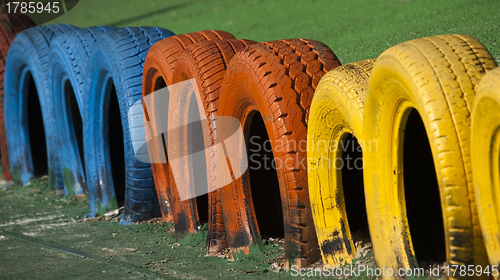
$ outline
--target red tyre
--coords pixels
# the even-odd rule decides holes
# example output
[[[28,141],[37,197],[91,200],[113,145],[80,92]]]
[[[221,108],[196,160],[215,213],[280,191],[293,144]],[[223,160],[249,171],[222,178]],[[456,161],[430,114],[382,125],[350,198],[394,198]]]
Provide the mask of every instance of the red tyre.
[[[2,170],[4,179],[8,181],[12,180],[12,178],[9,169],[9,161],[7,143],[5,132],[5,125],[3,101],[4,90],[3,86],[5,62],[10,45],[16,34],[27,28],[35,26],[35,23],[29,18],[23,15],[11,14],[10,16],[6,14],[0,14],[0,91],[0,146]]]
[[[182,102],[182,100],[188,101],[193,100],[191,96],[179,96],[171,95],[169,102],[170,108],[177,107],[173,110],[180,113],[169,119],[169,126],[188,127],[188,114],[194,110],[207,116],[210,136],[204,143],[210,143],[211,146],[215,145],[215,130],[210,120],[217,116],[220,90],[226,70],[226,66],[234,55],[251,44],[256,44],[252,41],[231,39],[229,40],[218,40],[202,42],[187,47],[180,56],[176,65],[172,81],[174,84],[191,79],[195,79],[202,104],[204,110],[199,111],[197,104],[192,102]],[[205,206],[206,199],[202,197],[190,200],[191,207],[187,209],[187,216],[194,217],[194,230],[205,218],[201,214],[208,214],[206,218],[208,224],[208,246],[210,255],[219,252],[227,247],[226,231],[224,226],[219,189],[208,193],[208,209],[200,209]],[[207,155],[206,160],[207,174],[214,174],[211,170],[217,170],[217,163],[212,159],[211,155]],[[169,141],[175,141],[183,147],[189,146],[192,139],[189,134],[187,140],[182,136],[179,140],[169,136]],[[182,175],[188,180],[192,180],[196,171],[191,164]],[[216,188],[210,185],[214,183],[215,178],[203,178],[208,185],[208,191]],[[199,170],[199,175],[204,176],[205,170]],[[201,205],[196,202],[201,201]]]
[[[321,42],[299,39],[266,42],[253,45],[235,55],[231,61],[226,72],[219,101],[219,116],[227,116],[237,118],[241,123],[248,149],[249,168],[243,176],[221,189],[222,205],[229,244],[232,250],[243,250],[247,255],[252,246],[260,246],[261,236],[279,237],[280,233],[285,239],[285,263],[288,268],[294,264],[302,267],[317,261],[320,256],[308,195],[306,152],[306,132],[309,107],[316,87],[321,77],[328,71],[340,65],[339,61],[331,50]],[[266,147],[266,143],[271,145],[271,151]],[[277,197],[274,201],[273,194]]]
[[[222,31],[210,30],[178,35],[167,38],[154,44],[150,49],[145,60],[143,76],[143,98],[153,92],[172,84],[172,78],[176,62],[184,49],[188,46],[201,41],[227,39],[235,39],[230,33]],[[150,152],[151,165],[156,188],[162,212],[163,219],[167,222],[174,220],[176,231],[180,234],[194,231],[192,218],[184,215],[179,215],[173,216],[172,212],[181,213],[185,213],[184,209],[189,209],[189,201],[181,202],[177,192],[173,192],[170,188],[170,183],[175,184],[171,177],[169,163],[159,163],[158,156]],[[153,125],[156,121],[153,117],[155,112],[148,112],[144,107],[145,119]],[[160,147],[151,147],[151,140],[148,145],[149,151],[158,151]],[[175,211],[171,209],[173,205],[179,208]]]

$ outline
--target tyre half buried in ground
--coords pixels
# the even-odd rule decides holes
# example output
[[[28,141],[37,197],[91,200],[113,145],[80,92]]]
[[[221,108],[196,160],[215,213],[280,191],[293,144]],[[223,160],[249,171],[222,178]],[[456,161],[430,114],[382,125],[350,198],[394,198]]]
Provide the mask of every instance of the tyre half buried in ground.
[[[14,181],[27,184],[31,178],[49,174],[49,186],[54,188],[60,194],[65,193],[61,175],[58,154],[60,147],[57,136],[57,121],[54,112],[52,93],[49,89],[48,80],[48,55],[51,41],[58,35],[77,30],[74,26],[63,24],[52,25],[40,26],[27,29],[17,35],[11,44],[5,66],[4,87],[4,107],[5,119],[10,120],[5,125],[10,165]]]
[[[373,68],[369,83],[369,89],[365,104],[363,137],[365,141],[375,141],[377,148],[364,152],[365,165],[364,176],[368,219],[375,258],[378,266],[395,269],[424,266],[427,261],[448,262],[451,276],[455,270],[450,265],[486,265],[487,261],[476,209],[470,159],[470,117],[476,86],[487,71],[496,66],[490,54],[483,45],[471,37],[460,35],[442,35],[413,40],[394,46],[380,55]]]
[[[486,75],[480,82],[474,102],[472,118],[472,161],[477,203],[479,211],[479,218],[489,259],[490,265],[496,265],[500,264],[500,181],[500,165],[499,167],[500,150],[500,68],[497,67]]]
[[[248,169],[243,176],[234,178],[234,182],[220,189],[224,216],[229,245],[233,251],[242,251],[246,254],[261,246],[261,237],[285,237],[285,263],[288,268],[294,264],[302,267],[315,262],[319,259],[319,251],[309,201],[307,178],[306,147],[306,132],[308,113],[314,91],[321,77],[328,71],[340,65],[339,61],[331,50],[321,42],[299,39],[292,39],[255,44],[238,53],[232,58],[225,75],[219,102],[219,116],[233,117],[240,120],[248,150]],[[225,147],[237,151],[239,147]]]
[[[99,34],[94,47],[90,54],[87,71],[90,75],[87,90],[89,97],[87,101],[87,110],[83,119],[88,121],[83,123],[86,182],[88,190],[92,216],[103,213],[107,210],[123,205],[124,207],[121,223],[125,224],[152,218],[161,215],[153,179],[150,164],[139,161],[135,155],[134,148],[135,142],[145,139],[142,106],[138,106],[140,110],[131,110],[131,106],[142,99],[142,72],[144,63],[148,50],[156,42],[174,34],[170,31],[155,27],[129,27],[116,29],[112,32]]]
[[[168,222],[173,220],[176,232],[181,239],[186,233],[198,231],[198,222],[196,218],[192,216],[193,212],[191,210],[193,200],[181,201],[177,191],[177,188],[168,161],[168,157],[166,153],[166,144],[168,144],[168,139],[164,133],[168,130],[168,120],[159,120],[155,119],[155,113],[169,107],[169,95],[155,94],[148,96],[152,93],[168,86],[171,86],[176,63],[185,48],[195,43],[212,40],[217,40],[234,39],[234,36],[224,31],[208,30],[186,34],[176,35],[161,41],[153,45],[149,52],[145,62],[143,80],[143,94],[144,98],[150,98],[153,107],[149,112],[145,107],[144,112],[145,121],[152,127],[156,127],[160,122],[165,124],[163,131],[157,132],[158,136],[157,141],[148,141],[148,148],[154,179],[162,213],[164,220]]]
[[[0,33],[2,33],[0,37],[0,149],[1,165],[2,169],[1,172],[5,180],[11,181],[12,177],[9,168],[9,160],[7,143],[5,131],[4,105],[4,72],[6,59],[9,48],[16,34],[28,28],[35,26],[35,23],[28,17],[21,15],[13,14],[9,15],[4,13],[5,14],[0,14]]]
[[[89,54],[96,42],[97,35],[116,28],[112,27],[89,27],[58,36],[52,43],[49,58],[49,89],[52,93],[54,113],[57,117],[58,139],[60,146],[58,153],[61,171],[66,194],[70,196],[81,195],[87,191],[85,181],[83,143],[83,123],[87,121],[82,113],[87,111],[88,98],[86,88],[89,74],[86,70]]]
[[[375,59],[347,64],[336,68],[323,76],[315,92],[310,111],[307,141],[307,148],[309,187],[309,192],[315,227],[322,256],[325,264],[338,266],[351,263],[357,254],[356,241],[361,241],[363,234],[367,235],[369,230],[367,221],[364,192],[362,150],[371,147],[362,139],[364,105],[369,76]]]
[[[169,151],[178,151],[183,158],[196,154],[201,148],[205,148],[205,159],[199,161],[187,160],[185,168],[179,174],[183,178],[176,177],[176,182],[186,182],[186,184],[177,184],[178,188],[190,186],[197,197],[188,201],[192,206],[183,213],[173,213],[192,217],[194,229],[198,228],[202,223],[208,223],[208,246],[210,254],[218,253],[227,247],[226,233],[217,182],[219,178],[217,176],[220,162],[216,159],[216,153],[210,148],[216,145],[217,125],[216,126],[220,90],[226,70],[226,66],[235,54],[255,42],[247,40],[228,39],[230,40],[216,40],[200,42],[189,46],[183,51],[176,64],[173,77],[172,85],[193,79],[198,91],[189,91],[185,94],[171,94],[169,101],[169,131],[176,131],[176,133],[167,134]]]

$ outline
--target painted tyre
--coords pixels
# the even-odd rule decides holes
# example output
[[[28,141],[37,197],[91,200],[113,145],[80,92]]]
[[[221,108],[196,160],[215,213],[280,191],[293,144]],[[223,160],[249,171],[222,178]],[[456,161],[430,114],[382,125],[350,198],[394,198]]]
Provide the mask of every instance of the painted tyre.
[[[203,122],[202,115],[207,117],[207,133],[203,133],[201,137],[196,137],[201,131],[202,127],[197,131],[182,131],[173,135],[168,134],[168,146],[186,151],[196,145],[194,142],[199,141],[205,137],[204,141],[209,148],[215,145],[216,131],[217,126],[211,122],[217,115],[220,89],[226,70],[226,66],[234,55],[251,44],[256,44],[252,41],[232,39],[228,40],[217,40],[200,42],[189,46],[183,51],[176,64],[171,84],[176,84],[193,78],[197,86],[199,96],[192,96],[196,91],[189,91],[188,94],[176,95],[171,93],[169,100],[169,112],[174,112],[168,116],[168,127],[187,128],[194,123],[188,123],[189,117],[195,112],[195,118]],[[204,174],[216,174],[216,170],[219,168],[213,154],[206,150],[205,164],[194,163],[190,160],[183,173],[179,174],[185,177],[179,181],[191,182],[185,185],[192,185],[198,194],[209,194],[204,196],[199,196],[190,200],[190,208],[184,209],[188,213],[176,213],[177,207],[172,207],[174,217],[178,215],[189,217],[188,221],[180,222],[189,226],[188,232],[197,231],[202,222],[208,222],[208,246],[210,254],[214,254],[227,248],[227,242],[220,200],[220,194],[216,184],[217,178]],[[186,138],[183,132],[188,133]]]
[[[500,264],[500,216],[499,191],[500,186],[499,173],[499,159],[500,136],[499,132],[500,124],[500,68],[497,68],[487,74],[480,82],[474,102],[472,118],[472,161],[477,203],[479,211],[479,218],[489,259],[490,265],[496,265]]]
[[[393,47],[381,54],[374,66],[369,83],[369,89],[365,104],[365,111],[363,137],[367,142],[372,141],[377,144],[377,148],[364,153],[365,164],[364,175],[368,219],[375,257],[378,266],[395,269],[419,267],[419,263],[430,260],[446,262],[450,265],[485,265],[487,261],[476,209],[470,159],[470,112],[475,94],[475,88],[486,72],[496,66],[490,54],[483,45],[471,37],[460,35],[442,35],[413,40]]]
[[[208,30],[185,34],[177,35],[163,40],[153,45],[150,50],[146,59],[144,68],[143,85],[143,93],[144,97],[155,91],[172,84],[172,78],[176,62],[184,49],[188,46],[194,43],[209,40],[234,39],[234,36],[227,32],[212,30]],[[170,173],[170,168],[166,159],[166,155],[161,155],[157,153],[150,153],[151,166],[162,213],[163,219],[167,222],[174,221],[176,231],[181,238],[184,234],[193,230],[193,220],[188,217],[173,216],[172,212],[181,213],[186,213],[190,207],[189,201],[174,204],[179,208],[173,211],[172,206],[173,201],[180,201],[178,195],[170,190],[170,185],[176,185]],[[158,121],[153,118],[153,113],[150,117],[146,112],[145,118],[151,125],[155,126]],[[148,141],[148,150],[153,151],[158,151],[158,147],[152,147],[155,141]],[[164,103],[159,100],[152,100],[152,103],[157,104]],[[181,219],[187,220],[188,224],[179,223]],[[158,145],[163,147],[163,143],[158,143]],[[158,159],[162,156],[163,160]]]
[[[142,72],[145,58],[149,49],[155,42],[173,35],[171,31],[155,27],[132,27],[121,28],[99,35],[89,57],[87,71],[90,75],[87,89],[89,93],[87,101],[88,106],[83,119],[87,120],[83,125],[86,181],[88,190],[91,210],[90,216],[102,214],[107,210],[123,205],[124,207],[121,223],[126,224],[159,216],[160,212],[150,165],[140,161],[136,158],[133,147],[137,141],[144,141],[144,127],[141,106],[139,102],[138,111],[131,107],[137,102],[141,100],[142,92]]]
[[[6,60],[4,82],[4,107],[5,119],[10,120],[5,124],[10,166],[14,181],[27,184],[31,178],[49,173],[49,186],[54,187],[57,193],[62,194],[64,190],[59,165],[58,153],[60,148],[57,137],[56,118],[52,101],[52,96],[48,86],[48,58],[50,43],[55,36],[76,30],[74,26],[62,24],[33,27],[19,33],[13,41]]]
[[[363,166],[361,149],[364,145],[362,136],[364,104],[369,76],[375,60],[371,59],[341,66],[327,73],[321,80],[317,88],[311,105],[307,141],[307,146],[309,194],[316,232],[324,264],[340,266],[345,263],[349,264],[356,256],[356,248],[353,236],[357,230],[368,233],[362,171]]]
[[[89,55],[96,41],[98,35],[109,30],[113,31],[114,27],[89,27],[59,36],[52,42],[49,57],[49,88],[52,93],[54,112],[57,117],[57,123],[60,148],[58,152],[65,190],[65,194],[71,196],[84,194],[86,190],[83,155],[83,122],[88,121],[82,119],[82,112],[87,111],[88,93],[85,89],[88,78],[86,70]]]
[[[247,254],[254,248],[261,247],[261,237],[285,237],[285,262],[287,267],[294,265],[302,267],[317,261],[320,256],[309,201],[307,177],[306,148],[306,133],[308,113],[314,91],[322,76],[328,71],[340,65],[333,52],[325,45],[319,42],[300,39],[292,39],[255,44],[238,53],[232,58],[225,75],[219,102],[219,116],[234,117],[240,121],[248,147],[248,170],[233,182],[220,190],[229,245],[233,251],[242,251]]]
[[[3,104],[4,88],[4,76],[5,62],[10,45],[16,34],[25,29],[35,26],[35,23],[29,18],[25,16],[14,14],[9,17],[7,14],[0,14],[0,33],[2,33],[0,37],[0,146],[2,174],[4,179],[11,182],[12,178],[9,169],[9,162],[7,142],[5,132],[5,124]]]

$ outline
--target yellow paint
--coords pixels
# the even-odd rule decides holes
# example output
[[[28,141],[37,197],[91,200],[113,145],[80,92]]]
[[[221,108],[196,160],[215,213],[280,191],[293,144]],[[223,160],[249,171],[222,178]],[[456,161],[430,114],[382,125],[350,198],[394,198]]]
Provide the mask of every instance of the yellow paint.
[[[374,140],[378,143],[379,150],[364,153],[365,164],[364,175],[368,220],[377,266],[395,269],[408,268],[413,265],[418,266],[414,261],[414,255],[405,207],[403,172],[402,142],[407,118],[412,109],[417,110],[425,126],[434,159],[443,212],[448,264],[471,265],[486,265],[484,257],[484,245],[478,223],[470,159],[470,112],[475,94],[475,87],[487,70],[496,67],[495,63],[488,51],[476,40],[468,36],[456,35],[444,35],[413,40],[393,47],[381,54],[373,68],[366,99],[363,126],[363,136],[366,142]]]
[[[309,193],[310,197],[314,221],[320,247],[325,243],[334,242],[341,245],[342,249],[331,252],[321,251],[324,263],[330,265],[339,265],[343,263],[350,263],[356,255],[356,251],[349,229],[343,194],[340,164],[342,159],[342,142],[349,133],[354,135],[362,147],[370,146],[362,144],[363,113],[365,94],[369,74],[375,60],[368,60],[341,66],[327,73],[321,80],[315,93],[311,106],[309,119],[307,148]],[[344,225],[345,231],[342,230],[342,222]],[[351,248],[350,254],[348,248]]]
[[[475,100],[472,118],[472,159],[477,203],[479,210],[479,216],[490,264],[495,265],[500,264],[500,165],[500,67],[488,73],[482,80],[478,88],[478,93]]]

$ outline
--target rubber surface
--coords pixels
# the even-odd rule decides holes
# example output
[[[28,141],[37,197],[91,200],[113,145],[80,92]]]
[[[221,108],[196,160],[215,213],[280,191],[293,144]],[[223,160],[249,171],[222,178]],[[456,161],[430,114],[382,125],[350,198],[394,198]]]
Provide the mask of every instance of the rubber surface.
[[[160,212],[150,165],[137,160],[134,153],[132,136],[140,138],[140,132],[144,133],[144,124],[141,110],[134,111],[133,115],[128,116],[131,106],[142,98],[142,77],[144,62],[149,49],[155,42],[173,35],[171,31],[155,27],[131,27],[117,29],[112,32],[99,34],[94,47],[90,54],[87,70],[90,75],[87,90],[89,97],[87,101],[88,106],[83,119],[88,119],[84,124],[84,147],[86,179],[91,209],[91,216],[104,213],[108,209],[112,209],[118,206],[116,196],[123,200],[124,208],[121,223],[126,224],[159,216]],[[112,102],[116,102],[118,108],[114,107]]]
[[[173,36],[165,39],[153,45],[149,52],[145,62],[143,80],[143,95],[146,96],[155,91],[172,84],[172,78],[176,62],[184,49],[191,44],[208,40],[233,39],[235,37],[226,31],[207,30],[192,33]],[[188,201],[181,203],[177,194],[170,189],[170,185],[175,185],[168,163],[159,163],[155,155],[150,153],[154,179],[162,212],[163,219],[167,222],[174,221],[176,231],[181,238],[185,233],[194,231],[192,220],[181,221],[189,218],[188,216],[180,217],[174,217],[171,209],[175,203],[175,207],[179,207],[177,212],[180,213],[190,208]],[[153,126],[155,123],[154,114],[149,115],[145,111],[145,117]],[[148,149],[152,151],[158,151],[158,148],[149,146],[153,141],[148,142]],[[156,103],[153,99],[151,103]]]
[[[309,202],[305,143],[308,114],[313,95],[319,81],[326,72],[340,65],[335,55],[327,46],[320,42],[300,39],[265,42],[250,46],[233,57],[226,72],[219,101],[219,116],[228,116],[237,118],[241,122],[247,143],[250,136],[248,128],[259,111],[261,115],[270,140],[274,159],[278,159],[282,163],[276,169],[282,206],[285,243],[285,263],[287,268],[294,264],[303,267],[319,260],[319,251]],[[243,176],[221,189],[222,204],[229,245],[233,251],[242,251],[248,254],[252,248],[261,246],[261,238],[249,182],[249,170]],[[261,200],[268,194],[260,193],[253,197]],[[278,188],[278,185],[270,185],[265,188]],[[282,221],[270,221],[275,224]]]
[[[71,196],[84,194],[86,191],[85,176],[83,168],[83,155],[80,149],[83,145],[82,127],[73,127],[77,122],[76,118],[80,118],[82,123],[88,121],[83,119],[83,112],[87,111],[88,92],[85,92],[89,75],[86,70],[90,52],[96,42],[96,38],[99,34],[110,30],[114,30],[114,27],[89,27],[59,36],[52,42],[49,57],[49,88],[52,93],[54,112],[57,117],[58,139],[59,137],[60,148],[58,152],[65,190],[65,194]],[[71,106],[77,106],[77,111]],[[76,104],[71,104],[72,101],[78,103]]]
[[[348,220],[344,195],[344,189],[352,186],[344,185],[342,169],[348,168],[348,162],[344,162],[343,153],[347,151],[351,140],[346,136],[353,135],[358,141],[362,143],[364,105],[370,72],[376,59],[374,59],[342,65],[324,75],[317,88],[311,105],[307,138],[308,143],[307,151],[308,165],[309,193],[314,222],[324,264],[340,266],[345,263],[349,264],[356,256],[356,250]],[[361,165],[353,164],[354,168]]]
[[[462,35],[444,35],[419,39],[400,44],[387,50],[377,59],[369,83],[369,91],[365,105],[364,128],[363,132],[365,141],[376,141],[378,148],[364,154],[365,161],[364,176],[369,226],[376,262],[379,267],[406,268],[418,266],[409,229],[403,189],[404,176],[402,151],[406,122],[413,108],[420,114],[429,142],[436,172],[443,216],[446,257],[448,265],[485,265],[486,260],[476,207],[470,160],[470,115],[477,85],[486,72],[496,66],[495,62],[484,46],[473,38]],[[455,271],[450,268],[450,274]]]
[[[27,184],[32,177],[45,173],[49,174],[49,186],[54,187],[57,192],[62,194],[64,190],[59,166],[58,153],[60,148],[57,137],[56,117],[54,113],[51,93],[48,89],[48,57],[50,42],[58,35],[77,30],[74,26],[63,24],[32,27],[18,34],[13,41],[6,60],[4,82],[4,107],[5,119],[10,120],[5,124],[10,166],[14,181]],[[32,87],[36,87],[38,97],[41,108],[42,120],[34,120],[28,117],[31,113],[27,107],[28,90],[33,90]],[[45,136],[37,131],[36,135],[29,135],[29,121],[43,121],[43,123],[31,128],[39,130],[43,127]],[[40,162],[33,162],[32,157],[33,148],[41,149],[40,154],[36,154]],[[35,143],[30,146],[30,136]],[[31,76],[34,83],[30,85]],[[46,153],[42,149],[46,145]]]
[[[4,88],[4,76],[5,62],[9,48],[16,34],[25,29],[35,26],[35,23],[27,17],[22,15],[12,14],[10,17],[6,14],[0,14],[0,91],[0,147],[2,171],[3,178],[7,181],[11,181],[12,177],[9,170],[9,160],[7,142],[5,132],[5,124],[3,104]]]
[[[217,117],[219,94],[227,65],[234,55],[248,46],[255,43],[254,41],[230,39],[226,40],[203,41],[189,46],[182,52],[176,64],[172,80],[173,85],[190,79],[195,79],[204,110],[198,113],[208,116],[208,127],[211,139],[206,139],[213,147],[215,143],[215,126],[210,119]],[[207,246],[210,254],[215,254],[228,247],[227,242],[219,190],[208,193],[208,231]],[[187,121],[191,105],[198,111],[198,106],[194,104],[188,104],[181,100],[192,100],[184,95],[180,101],[177,96],[171,96],[169,100],[169,111],[180,113],[169,116],[169,126],[182,127],[187,127],[188,123],[182,123],[181,119]],[[180,209],[173,204],[172,210],[174,216],[188,217],[189,231],[195,231],[201,225],[197,210],[198,206],[195,198],[189,200],[190,207],[186,209]],[[207,174],[215,174],[210,171],[218,168],[217,164],[212,155],[206,154]],[[195,176],[193,166],[189,166],[183,174],[188,181]],[[169,138],[169,147],[171,141],[180,143],[180,148],[189,145],[185,138],[177,139]],[[208,185],[214,182],[214,178],[207,178]],[[183,213],[177,213],[178,210],[187,211]],[[216,188],[208,186],[209,190]],[[178,135],[182,137],[183,133]]]
[[[500,183],[499,172],[500,168],[499,164],[500,138],[499,130],[500,126],[500,68],[497,67],[484,76],[479,85],[477,91],[477,95],[474,100],[474,107],[472,113],[472,145],[471,158],[473,167],[473,171],[477,203],[479,211],[479,218],[489,259],[490,265],[496,265],[500,264],[500,212],[499,195]]]

